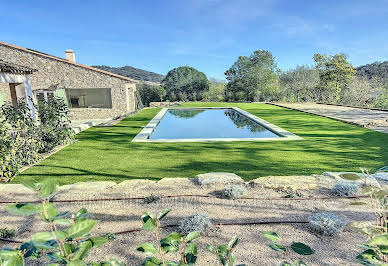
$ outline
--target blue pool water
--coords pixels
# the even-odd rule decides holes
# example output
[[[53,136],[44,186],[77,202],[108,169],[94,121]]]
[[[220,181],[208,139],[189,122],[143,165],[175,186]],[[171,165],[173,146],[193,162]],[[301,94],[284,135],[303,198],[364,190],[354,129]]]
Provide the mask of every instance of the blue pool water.
[[[279,136],[261,125],[238,112],[232,109],[183,109],[181,110],[168,110],[150,137],[150,139],[200,139],[223,138],[275,138]]]

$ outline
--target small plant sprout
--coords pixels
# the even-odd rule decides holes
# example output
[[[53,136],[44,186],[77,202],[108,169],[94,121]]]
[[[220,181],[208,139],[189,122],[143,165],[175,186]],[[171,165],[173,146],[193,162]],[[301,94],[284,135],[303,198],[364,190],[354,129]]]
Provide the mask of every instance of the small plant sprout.
[[[155,266],[159,265],[164,266],[193,265],[196,263],[197,257],[197,244],[193,241],[200,236],[199,232],[192,232],[186,235],[174,232],[169,234],[166,238],[161,239],[159,231],[160,231],[160,221],[171,211],[167,208],[156,216],[146,211],[141,217],[143,224],[142,230],[146,230],[153,231],[155,238],[158,243],[157,248],[153,243],[147,242],[137,247],[137,250],[146,254],[154,255],[158,253],[159,257],[149,257],[144,261],[143,265],[150,266]],[[178,262],[172,261],[166,261],[165,256],[168,253],[175,253],[180,252],[180,258]]]
[[[300,242],[293,242],[289,247],[283,245],[278,242],[280,242],[280,238],[276,232],[270,231],[265,231],[261,233],[264,237],[272,241],[273,242],[267,245],[272,249],[285,255],[285,256],[289,256],[290,254],[290,250],[300,255],[306,256],[314,254],[315,252],[314,250],[305,244]],[[280,264],[283,266],[299,266],[306,265],[303,261],[299,260],[294,260],[296,261],[292,262],[285,261]]]
[[[388,261],[388,256],[387,258],[388,250],[387,251],[388,243],[388,234],[382,234],[374,237],[368,241],[368,243],[361,245],[365,250],[356,257],[357,261],[362,264],[365,265],[387,265]]]
[[[41,202],[40,204],[25,203],[21,203],[9,205],[6,209],[9,213],[22,216],[28,216],[38,214],[42,221],[48,224],[49,230],[42,232],[38,232],[32,235],[30,240],[24,243],[18,249],[4,249],[0,251],[0,264],[4,265],[21,266],[25,265],[25,258],[39,258],[44,256],[54,265],[86,265],[84,260],[91,249],[104,245],[109,240],[104,237],[95,237],[91,236],[91,232],[98,222],[97,220],[89,220],[86,209],[82,209],[73,215],[68,212],[61,212],[49,201],[55,194],[57,186],[52,180],[47,180],[40,183],[27,182],[23,184],[27,187],[36,191]],[[103,262],[91,262],[90,265],[125,265],[113,259]],[[61,225],[61,231],[57,228]]]
[[[247,191],[245,187],[242,185],[229,185],[223,189],[218,193],[220,197],[228,199],[238,199],[242,197]]]
[[[214,254],[216,254],[218,257],[219,262],[224,266],[236,266],[236,259],[235,260],[234,251],[239,241],[238,237],[234,236],[230,241],[228,244],[224,244],[217,246],[209,245],[208,250]],[[239,264],[238,266],[242,266],[245,264]]]
[[[332,213],[317,213],[309,217],[309,228],[314,232],[320,235],[331,236],[335,235],[341,232],[344,228],[346,224],[336,215]]]
[[[160,200],[160,196],[159,196],[152,194],[150,196],[144,197],[144,200],[143,200],[145,204],[150,204],[152,203]]]
[[[197,213],[189,216],[184,217],[179,224],[179,231],[185,234],[188,234],[192,232],[199,232],[201,233],[207,230],[212,227],[212,223],[208,215],[206,214],[201,214]]]
[[[359,189],[359,184],[355,182],[345,181],[341,181],[337,183],[336,183],[331,190],[332,193],[337,196],[343,197],[350,196],[354,196],[358,193]]]

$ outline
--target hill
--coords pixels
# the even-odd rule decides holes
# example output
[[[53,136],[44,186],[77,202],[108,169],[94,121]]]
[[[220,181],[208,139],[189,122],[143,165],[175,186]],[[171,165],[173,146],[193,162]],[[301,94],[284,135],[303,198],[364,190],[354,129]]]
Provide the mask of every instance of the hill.
[[[100,69],[106,71],[124,76],[138,80],[159,83],[163,80],[164,76],[164,75],[159,74],[136,68],[130,66],[116,67],[111,67],[102,65],[98,65],[96,66],[92,66],[92,67]]]
[[[360,76],[370,79],[373,77],[382,78],[380,79],[388,80],[388,61],[383,61],[385,62],[376,62],[358,67],[357,68],[357,75]]]

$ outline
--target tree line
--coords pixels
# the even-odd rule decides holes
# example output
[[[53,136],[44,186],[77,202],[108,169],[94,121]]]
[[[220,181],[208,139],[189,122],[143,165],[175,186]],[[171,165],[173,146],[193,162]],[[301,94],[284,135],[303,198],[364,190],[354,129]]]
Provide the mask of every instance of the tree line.
[[[388,108],[388,75],[385,71],[385,67],[388,67],[388,62],[371,64],[356,69],[349,61],[345,54],[326,55],[317,53],[313,55],[314,66],[303,65],[284,71],[278,68],[274,57],[268,50],[256,50],[249,56],[240,56],[237,60],[225,73],[226,81],[207,78],[205,74],[189,66],[183,66],[170,70],[159,86],[140,84],[138,90],[144,104],[147,105],[152,101],[222,101],[245,102],[272,101],[299,102],[317,102],[348,105],[365,107]]]

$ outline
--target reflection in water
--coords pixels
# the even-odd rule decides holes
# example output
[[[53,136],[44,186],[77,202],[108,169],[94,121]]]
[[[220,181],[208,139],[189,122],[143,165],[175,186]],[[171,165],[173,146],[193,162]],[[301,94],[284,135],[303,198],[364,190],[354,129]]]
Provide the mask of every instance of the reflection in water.
[[[233,110],[229,109],[230,110],[225,110],[225,115],[230,118],[231,121],[239,128],[246,128],[252,132],[256,133],[257,132],[263,132],[268,130],[264,127],[253,121],[241,114]]]
[[[203,112],[205,110],[169,110],[169,114],[170,113],[176,117],[182,118],[185,119],[189,119],[194,117],[198,115],[198,114]]]

